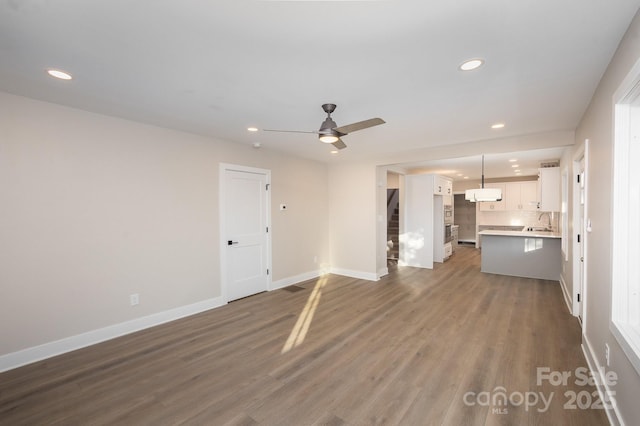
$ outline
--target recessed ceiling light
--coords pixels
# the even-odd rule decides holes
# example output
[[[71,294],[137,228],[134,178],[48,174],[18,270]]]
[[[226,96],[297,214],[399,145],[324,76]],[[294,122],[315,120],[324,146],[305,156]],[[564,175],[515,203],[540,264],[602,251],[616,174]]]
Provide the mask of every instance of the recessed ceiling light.
[[[491,126],[492,129],[500,129],[505,127],[505,124],[503,123],[496,123]]]
[[[510,167],[515,168],[519,167],[519,165],[515,164]]]
[[[71,74],[67,72],[61,70],[55,69],[47,69],[46,72],[52,77],[64,80],[71,80],[72,78]]]
[[[246,129],[250,132],[257,132],[258,130],[258,128],[254,127],[249,127]]]
[[[520,176],[522,174],[520,173],[516,173],[517,176]]]
[[[338,150],[332,150],[331,149],[330,154],[334,154],[333,155],[340,153],[339,152]]]
[[[464,179],[469,179],[469,177],[468,176],[464,176],[463,180]]]
[[[522,171],[518,169],[517,169],[514,171],[518,174]]]
[[[477,58],[473,59],[471,59],[467,61],[466,61],[459,66],[459,69],[463,71],[469,71],[474,70],[478,68],[483,65],[484,61],[484,60]]]
[[[509,159],[509,162],[515,162],[518,160],[516,159]]]
[[[458,173],[457,176],[462,177],[463,175],[464,174]]]

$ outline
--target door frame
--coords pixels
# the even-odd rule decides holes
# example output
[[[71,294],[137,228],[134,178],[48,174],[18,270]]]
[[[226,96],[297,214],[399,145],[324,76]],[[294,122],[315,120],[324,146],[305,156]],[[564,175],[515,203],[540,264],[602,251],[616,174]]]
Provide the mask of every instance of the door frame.
[[[573,158],[573,171],[572,175],[573,183],[573,217],[572,236],[572,262],[573,266],[572,271],[573,288],[572,314],[579,318],[583,330],[586,326],[586,312],[585,308],[587,299],[587,287],[588,241],[587,219],[588,215],[588,180],[589,150],[589,139],[585,139],[584,143],[576,152]],[[580,168],[580,162],[584,162],[583,170],[584,176],[584,182],[582,183],[584,187],[584,217],[580,218],[580,183],[578,183],[576,177]],[[580,229],[582,229],[581,240],[583,261],[580,260],[581,256],[580,247],[577,240]],[[582,274],[582,279],[581,288],[579,288],[580,280]],[[578,302],[578,294],[580,294],[580,302]]]
[[[267,291],[272,290],[272,243],[271,236],[272,232],[271,217],[271,170],[226,163],[219,163],[219,251],[220,273],[220,283],[222,303],[225,304],[229,302],[228,287],[227,255],[226,232],[227,219],[226,214],[226,171],[233,171],[264,175],[266,179],[268,189],[266,194],[265,217],[265,221],[269,231],[266,235],[266,249],[267,265],[269,272],[267,276]]]

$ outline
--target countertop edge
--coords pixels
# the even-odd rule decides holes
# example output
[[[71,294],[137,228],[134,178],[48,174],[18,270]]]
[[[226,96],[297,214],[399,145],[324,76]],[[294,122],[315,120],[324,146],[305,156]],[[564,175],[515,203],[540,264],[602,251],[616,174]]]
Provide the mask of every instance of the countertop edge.
[[[558,233],[545,233],[533,231],[516,231],[494,230],[485,230],[478,233],[482,236],[501,236],[518,237],[541,238],[551,238],[558,239],[562,236]]]

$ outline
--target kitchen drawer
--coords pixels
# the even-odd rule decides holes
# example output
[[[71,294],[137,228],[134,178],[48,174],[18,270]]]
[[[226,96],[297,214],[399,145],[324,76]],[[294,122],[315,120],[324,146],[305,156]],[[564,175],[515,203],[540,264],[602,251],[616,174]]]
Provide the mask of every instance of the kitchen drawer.
[[[452,250],[452,245],[451,243],[447,243],[444,247],[444,255],[445,259],[451,256],[453,251]]]

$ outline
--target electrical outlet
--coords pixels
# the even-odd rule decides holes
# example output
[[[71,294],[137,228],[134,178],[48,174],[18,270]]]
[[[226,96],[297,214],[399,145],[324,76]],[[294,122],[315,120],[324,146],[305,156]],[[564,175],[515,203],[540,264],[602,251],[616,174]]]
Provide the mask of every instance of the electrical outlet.
[[[605,354],[606,366],[609,367],[610,365],[610,349],[608,344],[606,342],[605,344]]]
[[[137,294],[131,294],[130,297],[130,304],[131,306],[135,306],[139,304],[139,294],[135,293]]]

